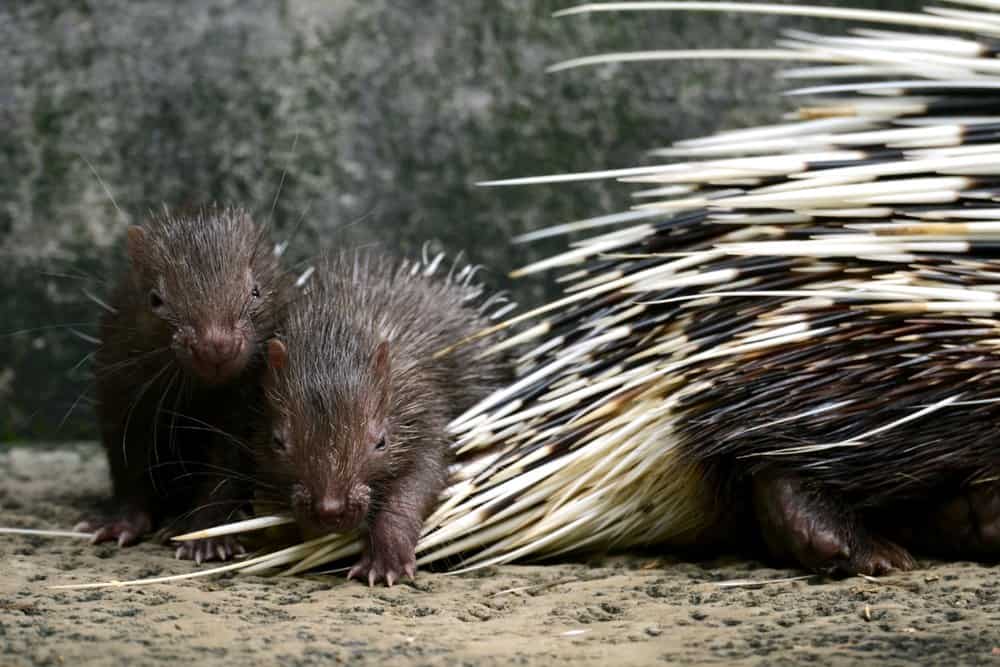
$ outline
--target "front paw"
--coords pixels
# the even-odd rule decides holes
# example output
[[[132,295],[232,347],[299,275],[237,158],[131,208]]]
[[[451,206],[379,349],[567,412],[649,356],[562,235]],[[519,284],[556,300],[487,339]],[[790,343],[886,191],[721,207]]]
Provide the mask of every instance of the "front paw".
[[[373,539],[357,564],[353,566],[347,575],[348,579],[357,579],[363,583],[366,579],[370,587],[383,581],[390,587],[404,576],[415,579],[416,569],[415,546],[400,540],[387,541]]]
[[[193,560],[199,564],[206,561],[226,561],[243,554],[247,552],[236,535],[229,535],[180,541],[175,541],[173,537],[195,532],[218,525],[224,522],[204,515],[197,515],[175,520],[158,532],[157,537],[161,544],[175,548],[175,558],[183,560]]]
[[[246,550],[237,538],[230,536],[217,537],[185,541],[180,543],[175,552],[175,559],[194,560],[198,564],[207,561],[226,561],[245,554]]]
[[[75,526],[74,531],[95,533],[90,541],[94,544],[115,540],[120,547],[132,545],[140,541],[141,537],[152,529],[153,522],[150,512],[129,507],[122,507],[119,511],[109,516],[104,517],[84,519]]]

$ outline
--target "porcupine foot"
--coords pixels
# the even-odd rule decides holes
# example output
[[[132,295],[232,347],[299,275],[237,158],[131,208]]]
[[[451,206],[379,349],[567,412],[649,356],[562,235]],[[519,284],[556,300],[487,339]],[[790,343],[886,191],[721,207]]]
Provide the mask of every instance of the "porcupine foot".
[[[175,542],[165,542],[172,546],[179,544],[175,551],[175,559],[192,560],[199,564],[203,562],[216,560],[225,561],[232,559],[236,556],[245,554],[246,550],[240,542],[231,536],[218,537],[187,541],[179,543]]]
[[[365,550],[359,562],[352,567],[347,576],[348,579],[357,579],[362,582],[367,581],[370,587],[383,580],[390,587],[404,576],[415,578],[416,570],[416,560],[415,555],[416,537],[412,538],[403,531],[392,529],[388,522],[376,520],[369,533]]]
[[[177,520],[159,532],[156,536],[162,544],[175,547],[175,558],[183,560],[193,560],[199,564],[206,561],[227,561],[238,555],[246,554],[246,550],[236,536],[223,536],[177,542],[171,539],[179,535],[204,529],[227,522],[225,517],[218,518],[196,515],[185,520]]]
[[[959,495],[940,504],[926,516],[921,516],[919,521],[906,524],[899,533],[901,541],[921,551],[942,556],[995,558],[1000,556],[1000,484],[975,484]]]
[[[106,517],[90,518],[81,521],[74,527],[74,531],[95,533],[91,541],[95,544],[111,541],[117,541],[118,546],[122,547],[131,545],[140,541],[141,537],[152,529],[153,523],[151,514],[147,510],[139,509],[130,505],[123,505],[118,511]]]
[[[796,562],[804,568],[824,574],[853,574],[882,575],[894,570],[908,570],[914,568],[915,562],[906,550],[894,543],[871,534],[861,523],[854,513],[840,506],[820,491],[807,487],[798,477],[765,474],[755,475],[753,482],[753,504],[764,541],[772,555],[783,560]]]

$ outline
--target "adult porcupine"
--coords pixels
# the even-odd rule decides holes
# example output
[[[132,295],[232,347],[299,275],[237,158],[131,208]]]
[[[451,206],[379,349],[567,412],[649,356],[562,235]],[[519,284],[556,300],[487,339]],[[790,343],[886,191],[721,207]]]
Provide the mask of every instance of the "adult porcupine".
[[[453,424],[467,449],[519,443],[473,480],[431,527],[427,548],[459,540],[426,556],[429,560],[468,546],[486,547],[467,562],[482,564],[580,549],[699,541],[748,512],[772,555],[821,571],[876,573],[914,565],[907,549],[965,556],[1000,554],[1000,453],[995,444],[1000,408],[998,364],[1000,293],[1000,206],[994,203],[1000,183],[1000,67],[988,38],[1000,35],[999,3],[966,0],[982,11],[932,8],[921,14],[747,3],[637,2],[586,5],[566,13],[614,10],[699,10],[760,12],[841,18],[891,26],[893,31],[856,29],[851,36],[831,37],[796,32],[773,51],[702,51],[704,57],[749,57],[823,62],[824,66],[787,71],[790,79],[833,78],[847,81],[791,91],[812,100],[785,123],[681,142],[657,153],[679,161],[624,170],[507,181],[517,183],[617,177],[652,186],[635,194],[649,200],[633,210],[553,228],[528,237],[630,223],[517,273],[564,267],[565,297],[515,319],[541,321],[515,340],[539,344],[523,357],[525,378],[491,397]],[[646,52],[585,58],[562,65],[697,57],[692,52]],[[935,34],[909,34],[908,27],[930,28]]]

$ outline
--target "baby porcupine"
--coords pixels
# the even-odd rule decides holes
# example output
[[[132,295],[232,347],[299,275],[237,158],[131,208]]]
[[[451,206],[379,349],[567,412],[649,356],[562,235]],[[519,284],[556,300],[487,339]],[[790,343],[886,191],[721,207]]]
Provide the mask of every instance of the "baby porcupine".
[[[391,585],[404,575],[415,576],[415,548],[424,518],[432,509],[446,482],[449,453],[448,422],[499,385],[508,376],[501,358],[481,359],[482,342],[436,358],[435,354],[484,327],[482,288],[471,284],[474,270],[435,276],[442,257],[422,262],[400,261],[368,251],[335,254],[319,264],[306,292],[294,301],[276,339],[268,344],[268,369],[265,380],[268,427],[261,429],[254,448],[257,455],[258,505],[289,508],[305,534],[363,530],[364,552],[347,576]]]
[[[127,229],[128,268],[107,301],[109,306],[101,321],[101,343],[95,354],[94,367],[102,441],[110,463],[114,507],[108,516],[86,520],[77,528],[95,531],[95,541],[116,540],[122,546],[133,543],[168,519],[174,520],[163,537],[220,523],[250,500],[252,488],[247,481],[250,414],[260,400],[259,374],[263,366],[262,343],[271,336],[290,287],[266,233],[243,210],[211,208],[188,216],[163,215]],[[198,559],[227,558],[242,547],[231,538],[187,542],[178,548],[177,556]]]

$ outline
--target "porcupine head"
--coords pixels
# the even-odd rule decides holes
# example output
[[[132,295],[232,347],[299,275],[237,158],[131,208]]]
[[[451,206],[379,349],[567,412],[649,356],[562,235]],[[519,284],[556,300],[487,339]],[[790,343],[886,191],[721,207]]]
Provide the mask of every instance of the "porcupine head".
[[[231,381],[242,373],[275,326],[275,310],[281,289],[277,261],[266,233],[255,225],[245,211],[231,209],[210,209],[189,217],[166,216],[154,219],[144,226],[130,226],[127,233],[132,301],[137,311],[136,325],[143,338],[159,348],[170,348],[181,368],[205,386],[217,386]]]
[[[391,398],[391,344],[384,340],[367,346],[362,337],[356,350],[347,351],[337,363],[328,363],[325,355],[314,355],[316,350],[287,348],[284,342],[272,338],[267,347],[268,370],[265,375],[266,407],[271,431],[260,434],[271,441],[256,448],[263,484],[257,496],[265,505],[269,500],[291,510],[306,537],[335,532],[346,532],[363,526],[372,509],[379,485],[391,479],[404,462],[398,459],[406,454],[392,447]]]

